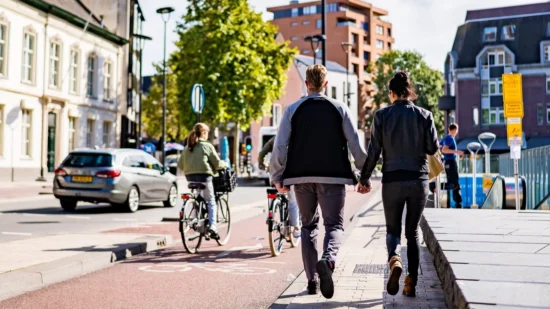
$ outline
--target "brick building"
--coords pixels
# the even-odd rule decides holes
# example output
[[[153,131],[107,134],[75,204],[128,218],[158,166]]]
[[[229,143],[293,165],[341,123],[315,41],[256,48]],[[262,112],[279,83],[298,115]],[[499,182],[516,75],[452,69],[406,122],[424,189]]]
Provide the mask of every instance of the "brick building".
[[[327,0],[326,17],[327,60],[333,61],[354,72],[358,77],[360,85],[371,84],[371,76],[366,72],[369,62],[374,61],[386,51],[391,50],[394,40],[392,36],[392,24],[382,19],[388,15],[387,11],[361,0]],[[274,14],[272,23],[277,26],[286,39],[290,40],[291,46],[299,49],[300,53],[304,55],[313,56],[310,42],[303,40],[307,36],[321,34],[321,1],[301,3],[295,0],[288,5],[268,8],[268,11]],[[341,46],[341,42],[349,42],[353,44],[348,63],[346,63],[346,54]],[[359,102],[358,110],[360,119],[364,116],[364,102]],[[316,56],[322,58],[321,50]]]
[[[458,148],[465,150],[468,143],[474,141],[481,132],[492,132],[498,136],[493,148],[497,152],[509,151],[507,144],[502,92],[502,73],[521,73],[523,77],[524,117],[523,124],[525,147],[532,148],[550,144],[550,2],[543,3],[472,11],[467,12],[465,23],[458,28],[452,49],[448,54],[445,63],[445,95],[439,99],[439,108],[445,111],[446,124],[456,121],[460,127]]]

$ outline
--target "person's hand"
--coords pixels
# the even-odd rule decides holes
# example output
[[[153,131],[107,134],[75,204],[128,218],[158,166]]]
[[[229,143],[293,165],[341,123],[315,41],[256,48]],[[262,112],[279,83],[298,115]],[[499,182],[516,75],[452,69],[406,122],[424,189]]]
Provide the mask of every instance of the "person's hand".
[[[464,154],[464,151],[458,150],[457,149],[456,154],[457,154],[461,156]]]
[[[279,193],[288,193],[290,190],[290,188],[285,186],[280,185],[282,184],[277,183],[276,185],[275,183],[276,189],[277,189]]]
[[[357,191],[362,194],[366,194],[370,192],[371,190],[371,186],[369,185],[365,185],[367,186],[360,184],[358,184]]]

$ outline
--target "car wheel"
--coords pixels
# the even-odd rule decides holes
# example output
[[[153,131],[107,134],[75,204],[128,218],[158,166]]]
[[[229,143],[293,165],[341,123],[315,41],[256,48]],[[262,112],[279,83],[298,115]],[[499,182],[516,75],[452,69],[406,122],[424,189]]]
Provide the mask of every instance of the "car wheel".
[[[124,205],[127,211],[132,212],[138,211],[140,200],[139,192],[137,188],[138,187],[132,186],[129,191],[127,200],[126,201]]]
[[[71,200],[61,199],[60,202],[62,208],[66,211],[71,211],[75,210],[77,205],[77,201],[73,200]]]
[[[163,200],[164,207],[175,207],[177,203],[178,194],[177,187],[174,185],[173,184],[170,188],[168,198],[168,200],[164,201]]]

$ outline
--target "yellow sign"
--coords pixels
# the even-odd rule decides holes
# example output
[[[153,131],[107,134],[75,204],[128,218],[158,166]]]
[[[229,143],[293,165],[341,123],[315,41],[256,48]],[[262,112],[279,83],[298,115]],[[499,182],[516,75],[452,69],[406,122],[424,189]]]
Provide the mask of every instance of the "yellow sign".
[[[522,74],[503,74],[502,76],[503,90],[504,114],[506,118],[521,118],[524,116],[523,103],[522,80]]]
[[[522,121],[521,118],[508,118],[507,121],[507,129],[508,145],[517,144],[521,145],[523,141]]]
[[[491,175],[489,174],[484,174],[483,177],[483,183],[482,187],[484,191],[486,191],[490,190],[493,184],[493,179]]]

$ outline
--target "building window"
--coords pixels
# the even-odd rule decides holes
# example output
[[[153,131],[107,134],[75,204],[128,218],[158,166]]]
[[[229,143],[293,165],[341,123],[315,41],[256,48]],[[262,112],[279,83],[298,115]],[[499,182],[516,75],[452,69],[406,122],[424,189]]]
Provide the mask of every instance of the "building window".
[[[544,108],[542,104],[538,104],[537,107],[537,124],[539,125],[543,125],[544,123]]]
[[[293,26],[298,26],[299,23],[297,22],[293,22],[292,21],[291,26],[295,27]]]
[[[391,50],[392,46],[390,42],[388,42],[387,46],[388,44],[388,50]]]
[[[32,152],[31,151],[32,124],[32,110],[22,110],[21,131],[21,155],[24,157],[30,157]]]
[[[476,127],[479,125],[479,111],[478,107],[474,107],[473,110],[473,126]]]
[[[0,22],[0,76],[4,76],[7,75],[6,72],[7,64],[8,64],[7,60],[7,56],[8,32],[8,28],[6,24],[1,24]]]
[[[354,74],[358,75],[358,72],[359,68],[358,64],[353,64],[352,67],[353,65],[353,70]]]
[[[502,95],[502,80],[500,79],[493,79],[489,80],[489,95],[494,96],[498,95]]]
[[[298,39],[298,37],[294,36],[292,37],[291,38],[292,41],[297,41]]]
[[[368,23],[364,22],[361,23],[361,28],[366,31],[370,30],[369,29]]]
[[[76,147],[77,129],[76,128],[77,119],[74,117],[69,117],[69,125],[68,134],[69,132],[68,141],[69,151],[71,151],[75,149]]]
[[[55,88],[60,88],[60,72],[61,50],[61,44],[54,42],[50,42],[50,64],[49,71],[50,69],[49,80],[49,86]]]
[[[70,84],[70,89],[69,89],[71,93],[76,94],[78,93],[79,83],[79,62],[80,54],[78,50],[71,50],[70,61],[70,70],[69,74],[70,74],[69,78]]]
[[[505,63],[505,55],[504,51],[499,51],[497,52],[489,52],[488,55],[488,62],[489,66],[503,66]]]
[[[497,27],[486,27],[488,28],[484,28],[483,37],[483,41],[486,42],[492,42],[496,41],[497,35]]]
[[[546,92],[550,94],[550,76],[547,76],[546,79]]]
[[[504,112],[503,108],[497,107],[493,107],[495,108],[489,108],[483,109],[483,123],[487,125],[498,125],[505,124]]]
[[[384,27],[380,25],[377,25],[376,28],[376,33],[379,35],[384,35]]]
[[[546,32],[546,36],[549,37],[550,37],[550,22],[547,23]]]
[[[545,47],[544,45],[544,60],[548,62],[550,62],[550,45],[546,45]]]
[[[515,25],[507,25],[502,28],[502,40],[513,40],[515,39],[515,35],[516,29]]]
[[[336,3],[330,3],[332,4],[327,4],[326,7],[326,11],[329,13],[333,12],[337,12],[338,10],[338,4]]]
[[[303,8],[303,15],[310,15],[317,14],[317,6],[313,5],[314,6],[308,6]]]
[[[94,130],[95,122],[93,119],[89,119],[87,120],[86,135],[86,146],[90,148],[92,148],[94,145]]]
[[[297,17],[298,15],[298,8],[292,8],[291,13],[291,17]]]
[[[380,49],[384,49],[384,42],[381,40],[377,40],[376,45],[377,48]]]
[[[302,24],[305,25],[309,25],[310,23],[310,21],[303,21]]]
[[[35,65],[36,35],[29,33],[25,33],[24,36],[23,59],[22,64],[22,81],[28,83],[34,83],[34,63]]]
[[[358,34],[352,33],[352,36],[351,41],[353,44],[357,44],[359,39],[359,38]]]
[[[278,127],[281,121],[282,115],[282,106],[279,104],[273,104],[272,117],[272,126],[277,127]]]
[[[88,57],[87,64],[87,96],[91,97],[95,97],[95,79],[96,63],[97,59],[95,55],[91,55]]]
[[[108,61],[107,60],[104,64],[103,68],[104,86],[103,92],[104,98],[104,100],[111,100],[113,96],[112,89],[112,63]]]
[[[489,81],[487,80],[482,80],[481,83],[481,91],[482,97],[488,97],[489,95]]]
[[[103,143],[105,148],[109,148],[111,144],[112,125],[111,122],[104,122],[103,127]]]
[[[322,20],[318,19],[317,21],[316,19],[316,28],[320,29],[321,27],[322,29]]]
[[[333,86],[330,88],[332,88],[331,95],[333,99],[337,99],[337,87]]]
[[[365,61],[369,61],[370,57],[370,53],[365,51],[363,53],[363,57]]]
[[[546,112],[547,116],[547,124],[550,124],[550,104],[547,104]]]
[[[4,106],[2,105],[0,105],[0,156],[4,155],[3,154],[4,140],[3,130],[4,124]]]
[[[393,36],[392,35],[391,32],[391,30],[389,27],[387,31],[389,37]]]

